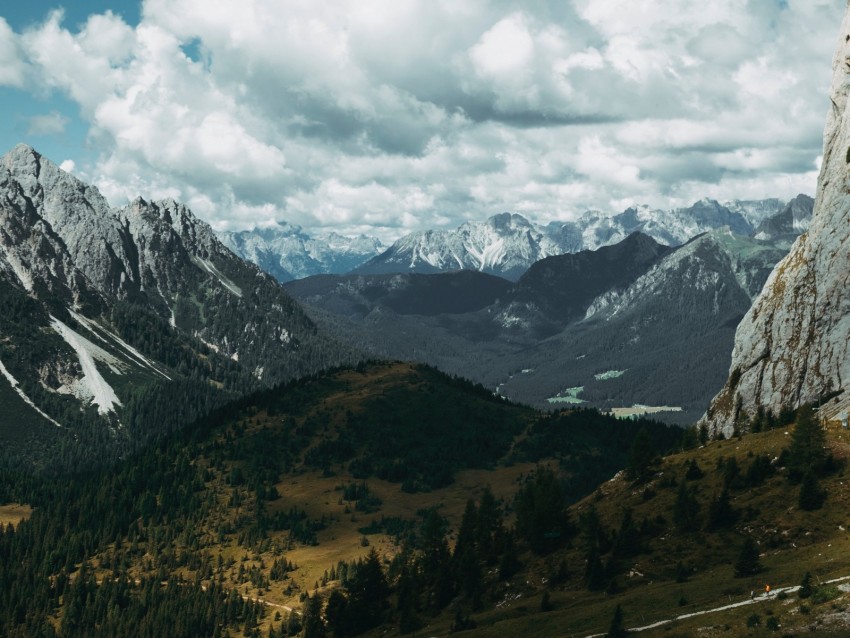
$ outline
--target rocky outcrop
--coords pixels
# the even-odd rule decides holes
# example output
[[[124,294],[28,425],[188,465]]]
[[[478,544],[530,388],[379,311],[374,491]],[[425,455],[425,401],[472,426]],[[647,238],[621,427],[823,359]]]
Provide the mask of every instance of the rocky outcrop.
[[[783,406],[796,406],[817,399],[830,390],[844,389],[850,381],[850,358],[847,353],[850,336],[850,170],[850,105],[850,11],[848,7],[833,62],[833,75],[828,115],[824,133],[823,162],[819,178],[813,217],[809,230],[796,241],[789,255],[776,266],[757,300],[738,327],[728,382],[709,407],[704,420],[712,432],[731,433],[737,422],[761,406],[777,411]]]

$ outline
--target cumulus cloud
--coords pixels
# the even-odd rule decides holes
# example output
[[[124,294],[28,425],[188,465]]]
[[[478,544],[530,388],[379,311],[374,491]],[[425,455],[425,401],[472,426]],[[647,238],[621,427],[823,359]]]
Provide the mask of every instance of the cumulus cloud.
[[[69,121],[67,117],[57,111],[53,111],[47,114],[31,116],[29,119],[29,125],[27,134],[33,136],[54,135],[63,133]]]
[[[702,197],[787,197],[814,190],[833,44],[843,8],[843,0],[718,0],[709,4],[701,0],[581,0],[513,6],[492,0],[461,4],[450,0],[364,1],[342,5],[296,0],[245,0],[239,4],[196,0],[144,0],[140,24],[130,26],[112,12],[92,16],[80,27],[67,26],[60,10],[18,35],[0,18],[0,83],[58,91],[78,104],[100,159],[83,169],[115,204],[138,195],[181,198],[218,228],[241,228],[284,220],[304,226],[358,232],[374,229],[388,239],[417,228],[456,224],[505,210],[523,211],[543,221],[572,218],[591,208],[613,212],[623,204],[680,205]],[[60,124],[56,119],[40,121],[43,131]]]
[[[18,38],[4,18],[0,17],[0,86],[21,87],[24,83],[26,72],[26,63],[19,49]]]

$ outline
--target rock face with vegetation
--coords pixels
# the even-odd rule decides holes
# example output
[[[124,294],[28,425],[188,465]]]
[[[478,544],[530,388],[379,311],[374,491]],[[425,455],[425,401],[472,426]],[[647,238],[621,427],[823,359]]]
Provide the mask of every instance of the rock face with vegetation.
[[[273,278],[239,258],[222,245],[209,226],[173,200],[149,202],[139,198],[122,209],[112,208],[95,188],[76,179],[26,145],[19,145],[0,159],[0,370],[0,441],[23,436],[38,439],[37,429],[65,429],[106,421],[118,432],[164,426],[168,422],[196,418],[218,401],[352,359],[349,351],[326,339]],[[180,398],[170,405],[170,395]]]
[[[824,134],[823,162],[819,178],[813,218],[809,230],[796,241],[789,255],[776,266],[759,297],[738,327],[728,382],[709,407],[705,420],[712,431],[730,433],[737,423],[761,406],[777,411],[784,406],[797,406],[817,399],[828,392],[845,388],[850,377],[848,345],[850,341],[850,293],[847,288],[850,269],[850,109],[850,14],[848,10],[843,22],[834,59],[830,103]]]

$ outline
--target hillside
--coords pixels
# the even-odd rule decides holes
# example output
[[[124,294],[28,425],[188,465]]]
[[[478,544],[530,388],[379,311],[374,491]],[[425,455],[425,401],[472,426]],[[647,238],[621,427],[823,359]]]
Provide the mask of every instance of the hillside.
[[[546,417],[494,397],[482,389],[426,368],[404,364],[369,364],[306,380],[243,399],[111,469],[53,481],[0,472],[0,516],[18,526],[0,533],[0,628],[5,636],[39,635],[49,623],[63,636],[118,634],[129,638],[170,625],[169,635],[192,637],[227,631],[233,636],[283,635],[317,621],[344,635],[379,636],[387,631],[444,636],[461,629],[471,636],[594,634],[605,631],[619,605],[627,627],[644,626],[702,611],[644,632],[644,636],[756,635],[778,622],[787,633],[816,625],[821,635],[841,636],[850,627],[844,590],[826,581],[850,576],[846,512],[850,497],[844,483],[850,436],[836,421],[827,427],[826,450],[812,444],[820,430],[810,412],[764,420],[762,432],[682,450],[698,443],[695,436],[676,444],[682,432],[649,422],[620,422],[583,409]],[[777,591],[800,584],[811,573],[812,596],[801,600],[794,592],[749,600],[768,583]],[[747,538],[755,543],[755,556],[741,560]],[[446,471],[434,474],[431,462],[439,456]],[[672,448],[680,451],[659,460],[655,451]],[[798,474],[799,467],[816,468],[818,475]],[[29,614],[14,612],[25,599]]]
[[[556,464],[571,481],[557,490],[573,501],[625,463],[635,426],[590,412],[566,413],[554,420],[496,398],[481,388],[423,367],[401,364],[371,364],[301,381],[245,398],[109,469],[55,480],[0,471],[0,506],[0,514],[19,525],[0,532],[0,632],[8,636],[36,635],[52,624],[61,635],[144,635],[179,616],[193,621],[170,628],[172,636],[210,635],[210,612],[235,636],[277,630],[294,609],[306,611],[304,594],[340,590],[341,570],[356,579],[356,561],[376,549],[383,568],[432,523],[432,542],[456,546],[467,499],[492,499],[494,552],[503,553],[508,531],[501,522],[504,509],[512,520],[513,494],[540,463]],[[681,436],[678,430],[647,422],[655,446],[669,447]],[[25,599],[32,612],[19,617],[14,610]],[[386,573],[395,592],[398,574]],[[438,560],[447,570],[451,552]],[[453,585],[447,581],[444,596],[452,596]],[[451,601],[447,598],[433,609],[437,612]],[[242,596],[263,604],[242,603]],[[91,633],[95,622],[103,633]],[[58,587],[45,587],[52,578]]]
[[[625,627],[649,627],[658,622],[694,614],[641,632],[644,636],[769,636],[775,622],[789,636],[817,631],[818,635],[845,636],[850,628],[848,615],[850,570],[847,510],[850,494],[845,483],[850,436],[834,421],[827,428],[828,457],[820,472],[819,487],[826,499],[816,498],[809,511],[800,506],[801,479],[793,479],[794,426],[776,424],[777,428],[671,455],[653,467],[649,480],[629,480],[622,473],[569,510],[576,529],[572,547],[537,559],[530,557],[522,599],[478,617],[476,636],[522,635],[532,630],[536,636],[602,634],[607,630],[617,606],[622,607]],[[757,557],[749,573],[735,575],[747,538],[755,543]],[[781,589],[799,586],[808,571],[815,592],[803,599],[795,592],[775,594]],[[568,575],[553,584],[553,566]],[[545,593],[550,611],[538,613]],[[765,583],[774,590],[774,597],[764,597]],[[712,613],[698,612],[738,605]],[[838,584],[826,585],[832,579],[843,579]]]

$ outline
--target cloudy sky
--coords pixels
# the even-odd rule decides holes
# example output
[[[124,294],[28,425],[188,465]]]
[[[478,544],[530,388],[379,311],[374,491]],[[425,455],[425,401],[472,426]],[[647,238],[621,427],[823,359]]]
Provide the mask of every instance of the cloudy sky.
[[[29,0],[0,6],[0,143],[5,149],[23,141],[99,188],[117,206],[138,195],[181,199],[217,229],[240,229],[285,220],[308,228],[373,233],[389,240],[414,229],[455,225],[506,210],[520,212],[539,222],[573,218],[590,208],[616,213],[632,203],[666,206],[686,205],[706,195],[720,200],[791,196],[814,191],[834,48],[846,0],[530,0],[369,0],[325,2],[310,0],[63,0]]]

